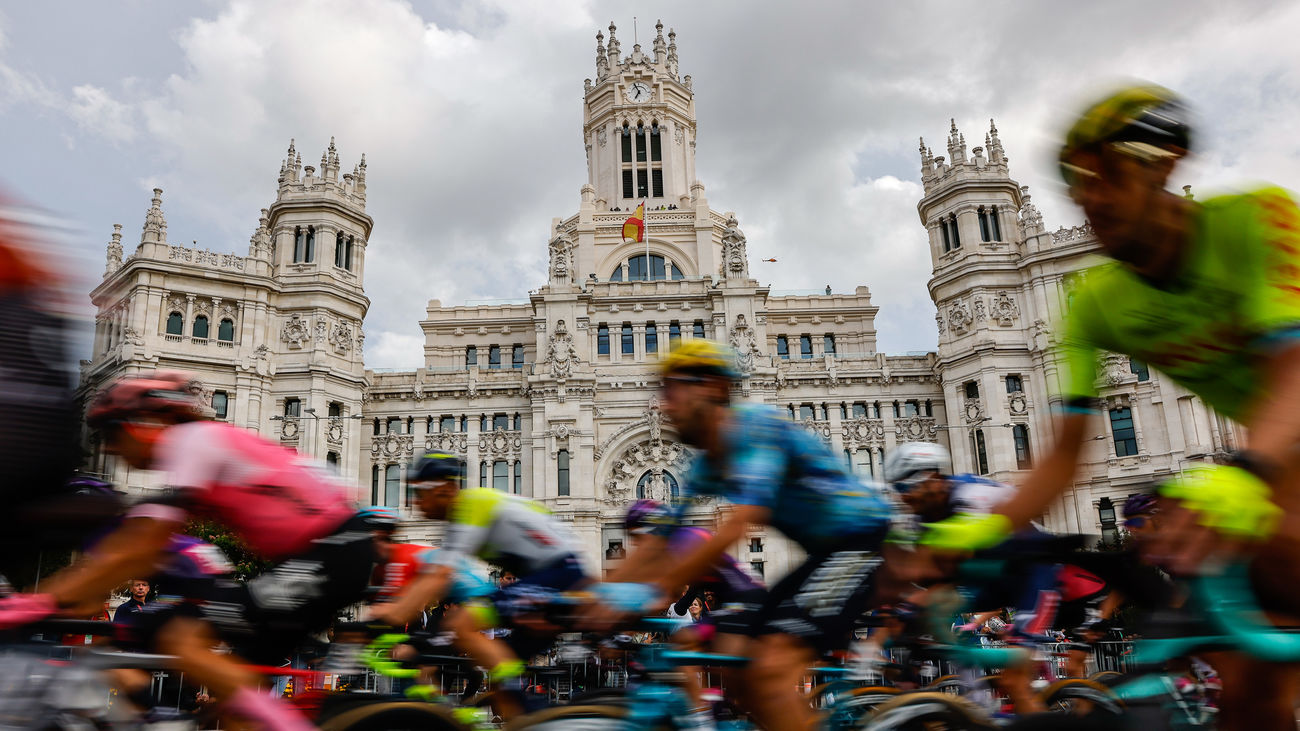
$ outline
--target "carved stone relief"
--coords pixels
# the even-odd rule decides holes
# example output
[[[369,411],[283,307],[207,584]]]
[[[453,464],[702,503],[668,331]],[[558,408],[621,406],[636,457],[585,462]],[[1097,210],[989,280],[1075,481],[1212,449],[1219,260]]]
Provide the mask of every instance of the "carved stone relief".
[[[949,306],[947,312],[947,320],[950,328],[954,334],[964,334],[970,329],[973,319],[970,309],[962,300],[959,299],[952,302]]]
[[[1019,315],[1019,310],[1014,300],[1005,292],[999,292],[992,304],[992,316],[1002,327],[1009,327],[1013,325],[1014,321]]]
[[[731,331],[729,339],[730,344],[737,354],[737,369],[746,376],[753,372],[755,365],[755,357],[762,354],[757,345],[755,332],[748,326],[744,313],[737,315],[735,324]]]
[[[576,348],[563,319],[557,321],[556,329],[549,338],[545,362],[554,378],[561,380],[568,378],[572,373],[573,364],[580,362]]]
[[[309,323],[301,318],[300,316],[295,314],[290,319],[283,327],[281,333],[281,338],[287,345],[291,349],[300,349],[310,338]]]

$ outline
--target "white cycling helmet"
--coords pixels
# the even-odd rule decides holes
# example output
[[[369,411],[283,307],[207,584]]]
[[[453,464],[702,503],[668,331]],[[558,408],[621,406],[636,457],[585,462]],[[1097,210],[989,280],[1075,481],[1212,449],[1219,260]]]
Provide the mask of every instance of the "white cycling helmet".
[[[950,462],[950,454],[946,448],[936,443],[928,442],[910,442],[899,445],[887,455],[883,467],[883,477],[886,482],[898,488],[902,489],[910,485],[913,478],[923,473],[934,472],[943,473]]]

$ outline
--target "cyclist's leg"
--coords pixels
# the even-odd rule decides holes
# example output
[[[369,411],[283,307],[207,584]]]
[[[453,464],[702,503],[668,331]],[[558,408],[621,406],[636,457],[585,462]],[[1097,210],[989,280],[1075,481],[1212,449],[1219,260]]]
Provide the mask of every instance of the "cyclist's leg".
[[[745,675],[749,687],[747,691],[748,708],[763,729],[802,731],[812,728],[815,722],[814,710],[797,692],[802,677],[816,657],[813,649],[797,638],[784,634],[769,634],[758,639],[752,647],[752,661]]]
[[[1291,731],[1296,728],[1294,701],[1300,688],[1300,666],[1261,662],[1238,653],[1211,653],[1203,657],[1217,671],[1222,682],[1216,726],[1224,731]]]
[[[228,713],[276,731],[309,731],[315,727],[294,709],[256,690],[259,676],[241,665],[239,658],[233,655],[222,655],[212,651],[218,639],[206,623],[191,617],[177,616],[164,626],[158,637],[158,646],[161,651],[176,656],[175,667],[196,682],[208,687],[211,693],[219,699]]]

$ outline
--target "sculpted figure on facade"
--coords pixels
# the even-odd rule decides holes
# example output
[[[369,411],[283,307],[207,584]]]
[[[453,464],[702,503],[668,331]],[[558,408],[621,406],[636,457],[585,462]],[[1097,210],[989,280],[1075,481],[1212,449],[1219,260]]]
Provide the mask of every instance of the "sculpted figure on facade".
[[[565,232],[559,232],[548,244],[550,260],[550,277],[552,282],[570,283],[573,279],[573,269],[572,252],[575,247],[573,240]]]
[[[748,326],[744,313],[737,315],[736,322],[730,333],[729,341],[737,356],[737,368],[744,376],[752,373],[755,367],[755,357],[761,354],[757,345],[755,332]]]
[[[970,309],[962,300],[959,299],[954,301],[949,305],[947,313],[947,319],[949,326],[953,333],[958,335],[966,333],[970,329],[973,319]]]
[[[299,349],[311,338],[308,323],[296,314],[291,316],[290,320],[284,325],[281,331],[281,338],[287,345],[291,349]]]
[[[337,353],[342,354],[346,353],[350,349],[352,342],[352,336],[350,328],[344,322],[340,321],[335,323],[333,330],[330,334],[329,341]]]
[[[739,228],[737,220],[734,215],[728,217],[722,235],[722,264],[720,275],[724,278],[748,278],[748,266],[745,237]]]
[[[1009,327],[1013,325],[1014,321],[1019,315],[1019,310],[1014,300],[1005,292],[999,292],[992,304],[992,314],[994,319],[1003,327]]]
[[[568,378],[572,373],[573,365],[580,360],[571,336],[565,325],[565,321],[562,319],[557,321],[556,329],[550,337],[547,349],[546,363],[550,370],[552,377],[562,380]]]

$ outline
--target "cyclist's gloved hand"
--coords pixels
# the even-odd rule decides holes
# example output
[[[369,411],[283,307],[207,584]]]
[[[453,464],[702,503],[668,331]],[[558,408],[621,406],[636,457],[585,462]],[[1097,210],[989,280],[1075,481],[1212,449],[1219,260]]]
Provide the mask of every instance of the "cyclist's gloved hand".
[[[1271,501],[1271,488],[1262,479],[1243,468],[1225,465],[1212,465],[1186,470],[1181,476],[1161,485],[1158,492],[1163,496],[1180,501],[1182,507],[1197,513],[1201,524],[1229,537],[1241,539],[1263,539],[1271,536],[1277,527],[1283,511]]]
[[[33,623],[49,617],[57,612],[58,607],[54,596],[50,594],[14,594],[0,600],[0,629],[10,629]]]
[[[661,608],[657,605],[661,598],[661,594],[658,588],[650,584],[636,583],[607,583],[595,584],[593,591],[598,600],[605,605],[622,612],[632,613],[646,611],[656,611]]]
[[[921,545],[936,549],[950,551],[974,551],[989,548],[998,544],[1011,535],[1013,526],[1007,517],[996,513],[983,515],[960,513],[947,519],[933,523],[924,524],[925,532],[921,539]]]

